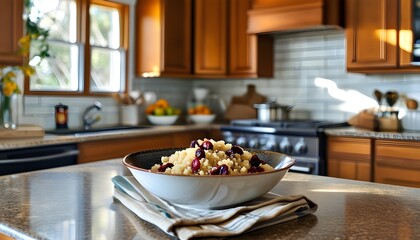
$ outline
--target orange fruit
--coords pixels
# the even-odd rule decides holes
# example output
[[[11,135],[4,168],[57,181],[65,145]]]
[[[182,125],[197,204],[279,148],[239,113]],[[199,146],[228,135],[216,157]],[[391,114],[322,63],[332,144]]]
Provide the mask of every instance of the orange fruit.
[[[170,106],[169,105],[169,104],[167,100],[165,99],[161,99],[157,100],[154,104],[156,105],[156,107],[164,108],[164,109]]]

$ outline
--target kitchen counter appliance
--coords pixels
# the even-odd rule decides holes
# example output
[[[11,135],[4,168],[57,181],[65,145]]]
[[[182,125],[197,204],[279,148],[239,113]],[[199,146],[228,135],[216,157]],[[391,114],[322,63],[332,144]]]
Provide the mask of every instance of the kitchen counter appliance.
[[[54,145],[38,147],[32,147],[21,149],[17,149],[0,151],[0,176],[4,175],[45,169],[65,166],[77,164],[78,151],[77,144],[62,144],[58,145]]]
[[[317,175],[327,175],[326,150],[326,137],[323,129],[334,127],[347,126],[347,122],[336,122],[312,120],[283,120],[268,122],[261,121],[256,119],[243,119],[239,120],[233,120],[229,125],[225,125],[221,127],[222,134],[225,141],[243,147],[281,152],[292,156],[296,159],[296,163],[289,171]]]

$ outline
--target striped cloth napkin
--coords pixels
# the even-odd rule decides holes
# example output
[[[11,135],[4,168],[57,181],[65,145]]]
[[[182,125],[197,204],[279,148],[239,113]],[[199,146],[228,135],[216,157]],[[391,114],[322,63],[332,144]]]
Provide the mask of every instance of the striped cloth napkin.
[[[189,239],[195,237],[216,237],[231,236],[258,229],[305,216],[314,213],[318,205],[302,195],[281,196],[272,193],[268,193],[263,196],[241,205],[230,208],[217,210],[207,210],[187,208],[171,204],[155,196],[142,187],[132,176],[115,176],[112,180],[115,186],[114,197],[143,220],[150,222],[168,234],[183,239]]]

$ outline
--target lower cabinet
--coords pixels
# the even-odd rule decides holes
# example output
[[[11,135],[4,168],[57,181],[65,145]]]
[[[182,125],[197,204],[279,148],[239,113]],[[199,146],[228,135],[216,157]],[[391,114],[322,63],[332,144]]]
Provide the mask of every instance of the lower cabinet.
[[[327,168],[328,176],[350,179],[356,180],[371,181],[372,179],[372,153],[371,149],[372,143],[372,139],[362,138],[336,137],[328,137],[327,146],[327,162],[328,160]]]
[[[327,148],[328,176],[342,178],[375,182],[396,185],[414,187],[420,187],[420,142],[414,141],[388,140],[384,140],[365,138],[357,138],[329,136],[327,142]]]
[[[374,180],[375,182],[420,188],[420,142],[387,140],[375,140],[375,176]]]
[[[208,131],[202,130],[193,131],[155,135],[131,137],[87,142],[79,143],[78,147],[79,151],[78,163],[84,163],[109,159],[114,158],[120,158],[130,153],[145,150],[161,148],[180,147],[185,148],[189,146],[191,141],[195,139],[202,139],[208,136]]]

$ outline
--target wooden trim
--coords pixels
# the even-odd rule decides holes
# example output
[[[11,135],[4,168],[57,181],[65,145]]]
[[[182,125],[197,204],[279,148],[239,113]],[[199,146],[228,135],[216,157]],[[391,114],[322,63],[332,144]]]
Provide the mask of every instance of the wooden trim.
[[[3,0],[1,4],[2,4],[2,8],[6,9],[1,11],[5,16],[0,16],[0,20],[4,20],[1,23],[5,29],[1,32],[12,33],[2,36],[3,39],[0,39],[0,65],[8,65],[6,66],[15,65],[20,65],[26,61],[22,56],[17,53],[19,49],[18,41],[24,34],[24,23],[22,18],[22,14],[24,9],[23,0]]]
[[[413,46],[413,42],[412,19],[412,0],[400,0],[399,24],[399,51],[400,67],[409,67],[411,66]],[[420,72],[420,68],[418,71]]]
[[[121,46],[126,49],[126,63],[124,71],[126,72],[124,82],[125,80],[125,87],[124,92],[128,92],[128,85],[129,81],[128,77],[129,63],[129,56],[128,52],[129,44],[129,7],[128,5],[106,0],[76,0],[77,18],[77,41],[84,45],[84,68],[82,85],[80,87],[80,91],[73,92],[65,91],[31,91],[29,87],[30,83],[29,78],[25,77],[24,84],[24,91],[25,95],[50,96],[72,96],[76,97],[93,96],[111,96],[113,93],[104,92],[94,93],[90,92],[91,47],[90,44],[90,14],[89,12],[90,4],[95,4],[108,7],[116,8],[120,12]]]

